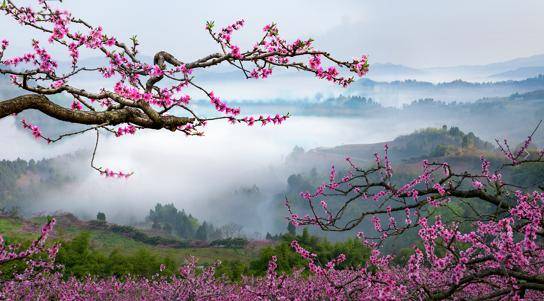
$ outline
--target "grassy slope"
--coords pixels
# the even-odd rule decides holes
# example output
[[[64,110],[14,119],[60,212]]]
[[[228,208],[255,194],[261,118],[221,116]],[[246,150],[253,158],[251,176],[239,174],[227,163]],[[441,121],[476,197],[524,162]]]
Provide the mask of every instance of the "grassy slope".
[[[185,259],[190,256],[194,256],[198,258],[200,263],[207,264],[213,263],[217,260],[233,260],[248,261],[256,257],[258,251],[254,249],[239,249],[217,248],[172,248],[148,245],[126,237],[120,234],[107,231],[89,229],[77,224],[63,222],[61,215],[58,223],[55,228],[51,241],[56,240],[66,241],[71,239],[84,231],[90,233],[91,237],[91,244],[93,248],[107,254],[117,249],[121,250],[123,254],[131,254],[136,252],[141,249],[145,249],[152,253],[161,257],[170,257],[179,264],[183,263]],[[40,225],[44,223],[45,218],[35,218],[31,220],[25,220],[17,218],[5,217],[0,217],[0,233],[8,243],[15,242],[29,241],[37,237]]]

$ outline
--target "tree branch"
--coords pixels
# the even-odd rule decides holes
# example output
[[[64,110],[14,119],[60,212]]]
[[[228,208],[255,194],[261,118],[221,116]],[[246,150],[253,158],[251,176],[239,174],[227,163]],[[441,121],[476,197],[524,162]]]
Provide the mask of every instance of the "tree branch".
[[[148,104],[142,105],[142,110],[152,116],[152,118],[136,108],[127,107],[110,111],[104,111],[100,112],[71,110],[63,107],[49,100],[46,96],[37,94],[28,94],[0,102],[0,119],[10,115],[17,114],[26,110],[33,109],[38,110],[49,116],[59,120],[74,123],[89,125],[100,125],[105,124],[112,125],[116,125],[124,123],[130,123],[148,128],[157,129],[166,128],[171,130],[195,121],[195,118],[170,116],[168,115],[162,116],[150,108]]]

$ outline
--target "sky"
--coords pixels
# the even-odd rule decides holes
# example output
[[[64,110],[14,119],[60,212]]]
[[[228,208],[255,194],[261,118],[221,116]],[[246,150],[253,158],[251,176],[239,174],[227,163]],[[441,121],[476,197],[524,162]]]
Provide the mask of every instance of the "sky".
[[[220,26],[242,18],[248,22],[245,30],[237,37],[240,45],[253,45],[265,24],[276,21],[287,39],[315,37],[318,45],[341,57],[350,58],[364,53],[369,54],[371,62],[389,62],[417,67],[445,66],[489,63],[544,53],[544,42],[541,30],[544,26],[544,1],[538,0],[463,0],[447,1],[425,0],[383,0],[377,1],[361,0],[327,1],[323,0],[227,1],[171,1],[98,0],[88,1],[64,0],[62,6],[93,24],[102,24],[106,31],[124,39],[137,34],[142,45],[142,52],[151,55],[160,50],[170,50],[183,60],[191,60],[216,51],[216,47],[204,30],[205,20],[214,20]],[[15,47],[29,44],[31,36],[7,18],[0,16],[1,35],[9,37]]]

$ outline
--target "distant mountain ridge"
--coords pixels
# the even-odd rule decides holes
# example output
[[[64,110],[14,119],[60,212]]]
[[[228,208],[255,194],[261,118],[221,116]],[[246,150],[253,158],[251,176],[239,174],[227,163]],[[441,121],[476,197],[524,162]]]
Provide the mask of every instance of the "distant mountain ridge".
[[[531,68],[544,68],[544,54],[540,54],[527,57],[517,58],[505,61],[495,63],[480,65],[465,65],[441,67],[415,68],[397,64],[385,63],[381,63],[371,64],[368,78],[380,81],[388,81],[410,79],[414,79],[422,81],[449,81],[461,78],[468,81],[487,81],[494,78],[495,75],[501,74],[505,75],[500,79],[520,79],[523,77],[519,77],[519,73],[514,72],[519,69],[523,71],[527,71]],[[522,78],[533,77],[543,72],[531,73],[527,76]]]
[[[544,74],[544,66],[538,66],[536,67],[522,67],[517,69],[504,72],[491,75],[490,78],[497,79],[503,79],[507,78],[512,79],[520,79],[538,76],[539,75]]]

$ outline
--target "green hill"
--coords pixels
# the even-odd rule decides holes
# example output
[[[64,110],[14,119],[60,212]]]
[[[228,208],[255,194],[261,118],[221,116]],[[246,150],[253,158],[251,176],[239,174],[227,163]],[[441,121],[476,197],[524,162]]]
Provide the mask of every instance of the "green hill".
[[[342,163],[346,157],[350,157],[355,161],[363,164],[372,162],[375,153],[382,153],[386,143],[389,147],[389,153],[392,160],[401,160],[427,158],[478,153],[478,157],[483,152],[491,152],[495,150],[494,145],[477,137],[473,132],[465,133],[457,127],[448,127],[445,125],[440,128],[427,128],[419,130],[407,135],[400,136],[391,141],[387,141],[373,144],[352,144],[344,145],[328,148],[317,148],[302,153],[298,148],[290,156],[292,162],[296,161],[319,162],[324,162],[328,167],[332,161],[337,165],[337,162]]]
[[[83,235],[88,236],[90,249],[105,256],[117,251],[122,251],[122,255],[133,255],[143,251],[159,258],[168,258],[178,265],[182,263],[190,256],[198,257],[202,265],[212,264],[217,260],[237,260],[243,262],[248,262],[257,256],[259,248],[252,245],[242,248],[229,248],[205,246],[201,247],[190,242],[149,235],[143,230],[131,227],[93,221],[81,221],[71,214],[56,215],[57,223],[50,241],[59,241],[65,243],[69,242]],[[5,215],[0,215],[0,231],[7,242],[27,242],[37,237],[41,225],[45,223],[46,217],[39,217],[28,219]]]

